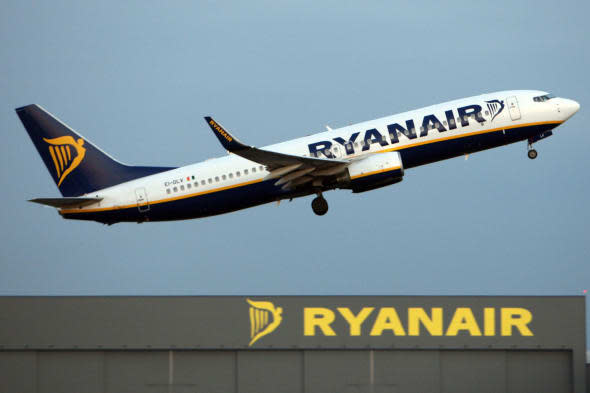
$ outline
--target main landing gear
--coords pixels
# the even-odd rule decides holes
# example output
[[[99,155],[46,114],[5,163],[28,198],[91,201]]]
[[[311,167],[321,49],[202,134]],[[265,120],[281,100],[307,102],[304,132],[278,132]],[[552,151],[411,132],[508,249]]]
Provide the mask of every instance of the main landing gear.
[[[328,211],[328,204],[326,200],[322,195],[320,192],[317,197],[313,199],[311,206],[314,213],[319,216],[325,215]]]
[[[537,158],[538,154],[536,150],[533,147],[532,143],[529,143],[528,146],[528,150],[527,154],[529,158],[529,159],[533,159]]]

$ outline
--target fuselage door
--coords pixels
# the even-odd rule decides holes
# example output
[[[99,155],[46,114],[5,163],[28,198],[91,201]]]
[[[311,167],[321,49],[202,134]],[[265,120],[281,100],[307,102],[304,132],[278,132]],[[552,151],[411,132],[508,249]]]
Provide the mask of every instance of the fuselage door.
[[[509,110],[509,111],[512,121],[521,119],[521,114],[518,103],[517,98],[514,96],[510,97],[506,99]]]
[[[137,188],[135,191],[136,199],[138,208],[140,212],[144,212],[149,211],[150,208],[149,203],[147,196],[146,189],[142,187],[141,188]]]

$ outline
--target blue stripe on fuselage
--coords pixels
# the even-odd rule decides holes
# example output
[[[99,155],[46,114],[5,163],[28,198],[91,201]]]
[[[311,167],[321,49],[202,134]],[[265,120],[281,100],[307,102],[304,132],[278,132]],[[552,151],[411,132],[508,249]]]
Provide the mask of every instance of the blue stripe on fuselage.
[[[137,207],[91,212],[72,212],[62,213],[63,218],[74,219],[91,220],[109,224],[124,221],[133,222],[179,220],[205,217],[222,214],[275,201],[289,196],[290,192],[274,186],[276,179],[232,188],[215,192],[197,195],[166,202],[151,204],[149,210],[140,213]]]
[[[446,140],[438,142],[421,145],[399,150],[404,168],[407,169],[455,157],[509,144],[527,139],[554,128],[560,125],[555,123],[548,123],[509,129],[505,131],[501,130]]]

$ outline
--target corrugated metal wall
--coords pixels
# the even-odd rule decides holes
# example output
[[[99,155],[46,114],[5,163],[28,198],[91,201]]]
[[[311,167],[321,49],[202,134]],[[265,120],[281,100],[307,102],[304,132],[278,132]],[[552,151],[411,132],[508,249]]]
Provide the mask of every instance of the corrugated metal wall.
[[[231,393],[297,392],[318,393],[453,392],[572,392],[572,351],[446,350],[319,350],[170,351],[0,351],[0,393],[58,393],[62,392],[141,393]]]

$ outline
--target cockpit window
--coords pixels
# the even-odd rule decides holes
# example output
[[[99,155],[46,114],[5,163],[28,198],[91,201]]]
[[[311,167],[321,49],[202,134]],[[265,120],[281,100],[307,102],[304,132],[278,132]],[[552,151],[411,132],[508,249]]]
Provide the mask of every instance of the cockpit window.
[[[553,98],[555,98],[555,95],[553,94],[546,94],[546,95],[534,97],[533,100],[536,102],[542,102],[547,101]]]

